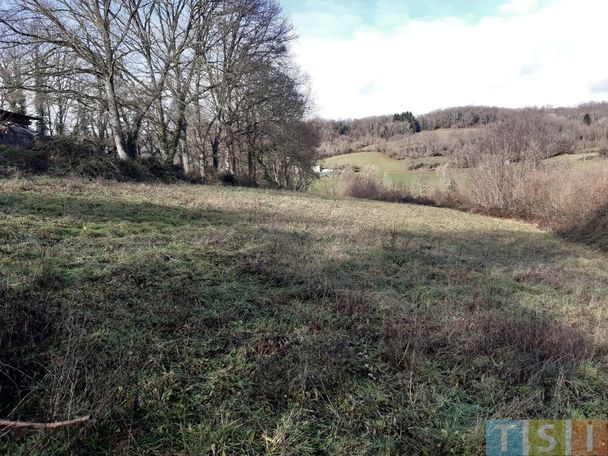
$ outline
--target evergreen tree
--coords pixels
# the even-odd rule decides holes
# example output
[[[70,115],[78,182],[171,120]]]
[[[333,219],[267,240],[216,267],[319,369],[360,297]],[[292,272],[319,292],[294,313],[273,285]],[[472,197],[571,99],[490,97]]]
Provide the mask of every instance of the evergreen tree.
[[[592,121],[591,117],[589,113],[586,113],[583,119],[583,123],[588,126],[591,125]]]
[[[422,131],[422,128],[420,123],[416,118],[411,111],[406,111],[408,112],[403,112],[399,114],[393,114],[393,122],[408,122],[410,128],[413,132],[418,133]]]
[[[337,126],[337,130],[340,136],[341,135],[348,135],[350,131],[350,127],[346,124],[343,122],[339,122]]]

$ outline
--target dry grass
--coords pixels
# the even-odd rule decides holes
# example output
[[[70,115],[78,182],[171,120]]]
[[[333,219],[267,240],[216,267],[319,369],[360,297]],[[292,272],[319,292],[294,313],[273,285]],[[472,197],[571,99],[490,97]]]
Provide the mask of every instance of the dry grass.
[[[518,187],[516,197],[516,204],[521,207],[522,212],[546,225],[558,230],[563,230],[591,217],[608,202],[608,162],[602,161],[591,167],[579,168],[560,166],[546,168],[530,174]]]
[[[0,372],[3,417],[45,421],[93,413],[94,419],[85,428],[0,437],[1,454],[144,454],[148,455],[259,454],[294,455],[483,454],[483,420],[487,418],[605,418],[608,409],[605,313],[608,303],[608,259],[584,246],[567,243],[530,225],[444,209],[358,200],[343,200],[261,190],[174,185],[125,184],[39,178],[0,180],[0,271],[4,285],[1,306],[2,361],[25,372],[22,378],[5,369]],[[47,320],[53,323],[47,332],[38,330]],[[20,391],[18,400],[5,393]]]
[[[312,191],[317,194],[328,195],[341,198],[354,198],[388,202],[393,203],[410,203],[431,206],[436,205],[433,200],[424,196],[422,191],[417,196],[413,194],[409,187],[393,181],[391,177],[387,176],[381,179],[373,172],[346,172],[343,174],[325,179],[324,188],[318,187]]]
[[[393,182],[387,179],[380,181],[374,176],[362,174],[351,174],[346,176],[342,179],[339,194],[346,197],[365,199],[378,201],[404,203],[411,203],[427,205],[433,205],[432,201],[426,198],[413,196],[408,189]]]
[[[464,208],[480,212],[520,218],[533,221],[558,233],[566,234],[572,240],[588,240],[597,245],[608,243],[608,235],[601,225],[607,214],[606,203],[608,199],[608,161],[596,160],[593,166],[576,167],[559,164],[508,164],[498,159],[487,159],[471,175],[470,183],[462,192],[459,201]],[[590,232],[595,230],[595,236]]]

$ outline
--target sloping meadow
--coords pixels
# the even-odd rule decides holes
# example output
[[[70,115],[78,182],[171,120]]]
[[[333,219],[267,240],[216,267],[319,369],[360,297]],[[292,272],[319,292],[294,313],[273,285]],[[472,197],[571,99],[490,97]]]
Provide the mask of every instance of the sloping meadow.
[[[430,207],[324,198],[286,192],[179,185],[124,184],[63,179],[36,178],[0,180],[0,322],[0,418],[46,422],[92,415],[87,423],[53,431],[0,432],[1,454],[148,454],[152,455],[255,454],[283,455],[484,454],[483,427],[487,418],[607,418],[608,402],[605,317],[608,292],[608,258],[583,246],[567,243],[525,224]]]

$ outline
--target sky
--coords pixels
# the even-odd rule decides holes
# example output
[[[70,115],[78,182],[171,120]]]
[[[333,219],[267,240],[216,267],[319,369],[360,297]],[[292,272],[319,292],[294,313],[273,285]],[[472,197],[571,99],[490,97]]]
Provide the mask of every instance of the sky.
[[[608,0],[281,0],[284,12],[291,20],[299,37],[293,46],[293,54],[301,69],[309,76],[315,103],[315,115],[326,118],[343,119],[410,111],[420,114],[437,109],[463,105],[487,105],[507,107],[542,106],[568,106],[590,101],[608,100],[608,34]]]

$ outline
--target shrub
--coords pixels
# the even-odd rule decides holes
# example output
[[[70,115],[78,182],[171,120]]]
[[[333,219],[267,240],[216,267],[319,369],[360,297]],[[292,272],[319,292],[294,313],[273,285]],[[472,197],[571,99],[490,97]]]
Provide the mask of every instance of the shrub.
[[[232,186],[247,187],[254,188],[259,186],[260,184],[255,177],[250,177],[246,175],[239,175],[228,172],[219,173],[215,172],[208,172],[205,178],[205,182],[213,185]],[[268,179],[263,183],[269,187],[279,188],[276,183],[270,179]],[[198,182],[196,178],[189,179],[194,182]]]
[[[36,174],[47,171],[49,167],[48,156],[42,151],[36,151],[25,149],[4,146],[0,146],[0,175],[8,175],[15,171],[22,171]]]
[[[594,217],[605,205],[608,200],[608,163],[603,163],[590,167],[580,168],[548,167],[539,169],[519,183],[515,203],[520,213],[530,218],[538,221],[543,225],[560,232],[566,231]]]
[[[188,178],[184,173],[183,168],[178,165],[172,165],[150,158],[144,158],[139,160],[139,162],[146,170],[149,176],[156,178],[165,183],[172,183],[181,180],[187,180]]]
[[[61,137],[57,137],[44,140],[36,143],[33,148],[34,151],[45,153],[49,157],[50,167],[50,171],[54,174],[62,176],[67,175],[76,175],[89,178],[104,178],[108,179],[121,180],[121,171],[119,167],[118,160],[112,158],[105,150],[103,144],[88,140],[82,141],[73,138]]]
[[[225,173],[220,175],[220,179],[223,185],[228,186],[234,186],[238,184],[238,182],[237,178],[234,174],[230,173]]]
[[[471,174],[468,187],[465,191],[469,206],[475,210],[497,214],[513,212],[516,188],[534,168],[533,164],[526,163],[520,164],[513,164],[506,161],[503,157],[495,155],[487,155]]]
[[[345,176],[342,185],[341,192],[343,196],[365,199],[390,202],[411,203],[430,205],[434,205],[433,201],[427,198],[419,197],[414,197],[407,189],[388,182],[381,182],[373,176],[358,173],[356,174]]]
[[[150,173],[148,168],[141,161],[133,160],[122,160],[117,163],[118,167],[121,177],[128,179],[126,180],[142,181],[151,180],[152,177]]]
[[[474,170],[460,200],[449,200],[447,191],[433,197],[443,205],[456,206],[483,213],[520,218],[536,222],[543,227],[548,228],[573,240],[608,248],[608,163],[604,162],[580,168],[562,166],[519,164],[511,164],[500,161],[487,159]]]
[[[172,165],[150,158],[125,161],[117,159],[103,141],[82,140],[66,137],[56,137],[43,140],[35,143],[31,150],[5,147],[0,147],[0,176],[16,172],[35,173],[49,172],[58,176],[78,176],[88,178],[98,178],[122,181],[150,181],[159,180],[166,183],[170,183],[182,180],[196,181],[184,175],[182,168],[178,165]]]
[[[413,171],[421,169],[426,167],[426,165],[424,163],[420,162],[416,163],[413,163],[408,166],[409,171]]]

